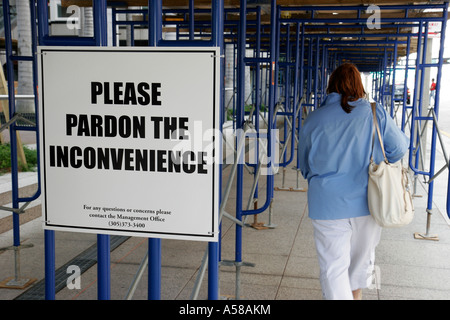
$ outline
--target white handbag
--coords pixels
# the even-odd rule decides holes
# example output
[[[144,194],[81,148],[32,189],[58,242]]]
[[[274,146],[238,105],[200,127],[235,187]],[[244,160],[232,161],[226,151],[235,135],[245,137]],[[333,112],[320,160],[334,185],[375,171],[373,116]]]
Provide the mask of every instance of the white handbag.
[[[385,160],[376,165],[373,160],[373,149],[371,160],[369,166],[368,199],[369,210],[374,219],[380,226],[388,228],[393,227],[400,227],[409,224],[412,220],[414,216],[414,209],[410,189],[407,169],[402,166],[401,161],[394,163],[389,163],[386,157],[382,138],[376,116],[376,103],[371,103],[375,127]],[[375,136],[372,143],[375,144]]]

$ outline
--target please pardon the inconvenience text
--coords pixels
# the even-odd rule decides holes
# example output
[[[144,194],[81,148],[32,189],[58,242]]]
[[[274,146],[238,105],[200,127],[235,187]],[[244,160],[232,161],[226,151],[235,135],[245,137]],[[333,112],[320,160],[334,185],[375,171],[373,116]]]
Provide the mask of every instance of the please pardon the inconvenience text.
[[[208,155],[206,151],[193,151],[146,149],[92,147],[49,145],[49,167],[56,167],[97,169],[104,170],[120,170],[135,171],[208,174],[206,159]],[[81,137],[119,138],[166,140],[188,140],[190,136],[185,133],[188,131],[189,117],[144,116],[81,114],[70,113],[65,115],[65,135]],[[161,83],[105,82],[91,82],[91,105],[102,103],[106,105],[162,106]]]

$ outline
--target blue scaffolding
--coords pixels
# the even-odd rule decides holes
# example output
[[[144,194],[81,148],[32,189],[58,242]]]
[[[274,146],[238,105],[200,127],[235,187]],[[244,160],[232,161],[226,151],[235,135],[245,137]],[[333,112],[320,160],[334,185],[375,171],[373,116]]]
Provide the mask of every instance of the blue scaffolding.
[[[233,132],[234,162],[227,182],[221,192],[220,217],[230,218],[236,225],[234,261],[221,261],[221,242],[210,242],[204,256],[200,276],[208,268],[208,299],[219,300],[219,265],[233,265],[236,269],[236,300],[240,297],[240,267],[254,265],[243,260],[242,237],[246,217],[258,215],[268,210],[271,219],[272,204],[276,197],[274,191],[306,191],[298,188],[299,170],[296,164],[297,187],[284,187],[286,168],[296,160],[296,150],[302,122],[326,97],[327,80],[334,68],[344,62],[354,62],[363,73],[371,75],[371,98],[381,103],[399,123],[401,127],[410,137],[409,167],[416,178],[420,175],[427,179],[428,189],[427,214],[429,219],[433,210],[433,179],[449,166],[445,151],[447,165],[435,173],[435,155],[439,134],[438,121],[445,34],[447,20],[448,2],[419,5],[353,6],[277,6],[275,0],[263,4],[249,5],[242,0],[238,9],[224,7],[224,0],[211,0],[211,9],[198,9],[191,0],[187,9],[163,9],[162,0],[148,2],[145,9],[128,9],[120,3],[92,0],[94,31],[93,37],[54,36],[50,33],[47,0],[30,0],[31,21],[37,21],[37,26],[32,23],[33,55],[29,57],[15,55],[12,48],[10,4],[8,0],[3,0],[7,75],[14,74],[13,65],[14,61],[32,61],[36,115],[38,111],[36,46],[119,46],[117,31],[121,25],[130,27],[129,45],[136,45],[135,28],[148,30],[147,47],[178,46],[207,46],[221,47],[221,124],[231,120]],[[15,121],[22,116],[15,111],[14,77],[8,76],[9,114],[15,116],[8,125],[10,129],[13,196],[14,248],[21,248],[18,215],[21,210],[20,203],[26,203],[40,197],[40,188],[33,197],[19,198],[16,131],[31,130],[39,134],[38,124],[23,126]],[[97,237],[98,267],[98,300],[110,299],[110,237],[99,233]],[[161,239],[151,237],[148,241],[148,299],[161,299]],[[45,237],[45,299],[55,299],[55,231],[45,230]],[[441,24],[439,57],[436,63],[427,61],[427,44],[429,24],[436,22]],[[428,109],[425,91],[428,87],[426,75],[430,68],[436,69],[436,96],[434,106]],[[225,101],[225,86],[224,79],[226,63],[232,63],[233,80],[230,101]],[[426,122],[432,122],[431,149],[429,156],[424,151],[422,132]],[[224,211],[234,180],[236,184],[236,211],[233,216]],[[256,141],[256,158],[244,162],[245,144],[249,139]],[[112,5],[112,44],[108,43],[107,7]],[[395,97],[398,71],[403,71],[403,91],[401,97]],[[163,39],[163,29],[166,25],[175,28],[175,40]],[[121,14],[142,14],[142,20],[125,21],[116,18]],[[412,96],[408,98],[407,81],[415,69],[415,83]],[[274,174],[278,168],[282,169],[283,183],[281,187],[274,187]],[[252,186],[247,204],[244,197],[244,179],[251,179]],[[270,12],[270,23],[262,23],[262,7]],[[375,27],[369,23],[374,9],[379,10]],[[414,43],[417,57],[413,66],[410,57]],[[246,91],[246,73],[250,74],[250,92]],[[400,17],[391,17],[383,12],[401,12]],[[430,10],[432,14],[416,15],[411,12]],[[262,192],[258,188],[263,178],[267,188]],[[405,65],[398,65],[399,57],[406,57]],[[421,237],[428,238],[429,224],[428,218],[426,232]],[[231,48],[231,56],[225,55],[227,45]],[[194,19],[195,15],[206,16],[210,19]],[[260,175],[264,166],[270,174]],[[429,162],[429,168],[425,169],[422,163]],[[446,209],[450,217],[450,202]],[[276,227],[270,223],[266,227]]]
[[[425,76],[430,69],[436,68],[436,83],[441,82],[446,25],[448,17],[448,1],[439,4],[383,6],[299,7],[279,7],[282,12],[294,12],[298,17],[288,17],[280,19],[280,24],[302,24],[302,36],[309,39],[309,47],[302,50],[309,50],[308,58],[302,67],[308,71],[306,96],[308,102],[306,106],[316,108],[325,95],[326,76],[338,65],[343,62],[351,62],[357,65],[361,72],[370,72],[372,76],[372,99],[382,104],[394,119],[397,114],[395,103],[400,101],[401,111],[401,128],[408,131],[410,138],[409,167],[414,174],[416,183],[418,175],[422,175],[428,186],[427,214],[428,214],[426,233],[415,233],[416,238],[426,239],[433,237],[429,235],[430,217],[432,213],[435,170],[435,155],[439,131],[438,124],[440,84],[436,84],[436,99],[433,107],[429,106],[425,90],[430,87]],[[429,25],[436,22],[440,24],[440,45],[439,56],[436,62],[432,63],[427,60],[427,49],[429,33]],[[400,46],[406,48],[402,55],[406,57],[402,97],[394,98]],[[429,155],[425,154],[423,143],[423,127],[428,121],[432,123],[431,150]],[[416,70],[412,104],[408,105],[407,82],[410,68]],[[368,27],[373,10],[378,10],[376,32],[371,32]],[[415,66],[410,66],[411,42],[413,38],[416,46]],[[433,11],[435,15],[425,16],[412,16],[411,10]],[[399,10],[403,13],[397,18],[386,17],[389,10]],[[339,16],[340,11],[353,11],[353,15],[344,19]],[[331,17],[321,18],[319,12],[328,12]],[[424,168],[425,160],[429,161],[429,169]],[[347,32],[334,32],[334,30],[350,30]],[[429,110],[428,114],[424,114],[425,108]],[[302,119],[297,119],[300,127]],[[410,129],[405,128],[408,122]],[[301,78],[305,75],[299,72]]]

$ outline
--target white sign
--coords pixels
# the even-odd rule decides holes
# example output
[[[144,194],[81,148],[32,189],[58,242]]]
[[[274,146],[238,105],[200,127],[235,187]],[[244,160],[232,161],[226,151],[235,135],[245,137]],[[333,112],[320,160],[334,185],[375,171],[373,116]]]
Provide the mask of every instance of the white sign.
[[[219,124],[219,48],[155,48],[39,47],[39,77],[41,144],[41,164],[43,223],[45,229],[177,239],[218,241],[218,194],[219,190],[218,167],[220,153]]]

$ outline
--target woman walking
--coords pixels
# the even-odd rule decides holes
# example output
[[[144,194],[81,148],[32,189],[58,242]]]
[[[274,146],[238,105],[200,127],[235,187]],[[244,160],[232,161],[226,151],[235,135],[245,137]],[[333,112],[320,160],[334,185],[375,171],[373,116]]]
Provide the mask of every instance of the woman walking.
[[[369,213],[367,199],[368,169],[372,152],[373,136],[373,117],[370,103],[365,98],[365,93],[360,74],[355,65],[347,63],[337,68],[332,74],[329,80],[326,100],[307,117],[301,129],[299,147],[300,169],[308,184],[308,201],[309,215],[314,227],[314,236],[320,269],[320,281],[324,299],[361,299],[361,288],[366,288],[371,268],[374,263],[375,248],[380,240],[381,230]],[[389,162],[396,162],[403,157],[409,146],[409,140],[397,126],[381,105],[377,104],[376,112],[378,121],[383,138],[385,151]],[[375,143],[374,152],[374,161],[378,163],[383,160],[381,148]]]

